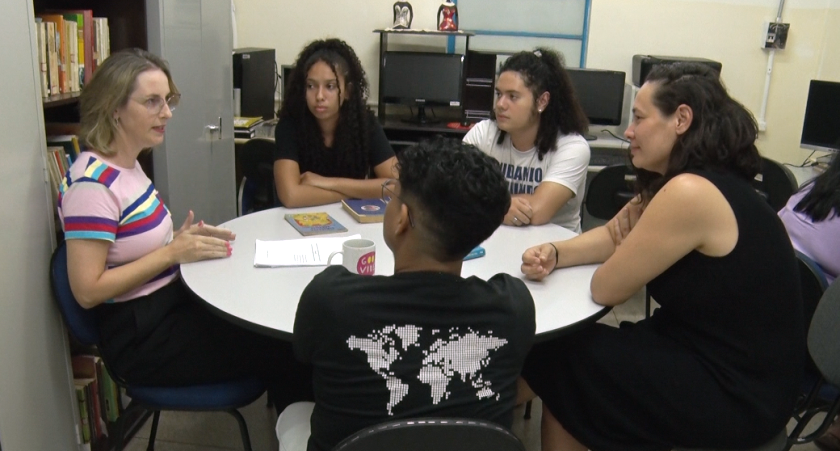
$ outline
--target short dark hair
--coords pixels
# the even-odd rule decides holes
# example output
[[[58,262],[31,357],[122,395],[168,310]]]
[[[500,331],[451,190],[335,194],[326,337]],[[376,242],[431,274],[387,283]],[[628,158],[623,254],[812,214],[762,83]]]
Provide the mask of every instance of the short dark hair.
[[[818,222],[835,217],[840,217],[840,157],[836,154],[834,154],[828,168],[821,174],[801,189],[809,189],[809,191],[800,201],[795,207],[794,211],[803,213],[810,217],[813,222]]]
[[[538,150],[538,159],[541,161],[546,153],[555,149],[558,133],[569,134],[576,133],[582,135],[588,130],[588,120],[578,100],[568,73],[564,68],[565,64],[563,56],[555,51],[545,48],[538,48],[533,51],[523,51],[510,56],[501,66],[499,74],[508,71],[518,72],[522,78],[526,87],[530,89],[535,101],[544,92],[549,92],[550,99],[546,108],[540,115],[540,122],[535,144]],[[500,136],[499,144],[504,137],[504,131]]]
[[[424,141],[397,153],[400,187],[400,196],[411,210],[416,227],[428,238],[432,255],[440,261],[460,260],[492,234],[502,222],[510,206],[510,194],[498,162],[473,146],[454,139],[439,138],[429,141]]]
[[[752,115],[742,104],[730,97],[716,72],[707,66],[695,63],[675,63],[656,67],[647,75],[646,84],[653,84],[652,102],[662,115],[671,116],[681,104],[690,107],[693,113],[692,123],[687,131],[679,136],[671,152],[666,173],[662,175],[637,168],[637,191],[645,202],[649,201],[664,184],[676,175],[692,169],[709,169],[733,173],[751,181],[760,170],[760,156],[755,143],[758,131],[756,122]]]

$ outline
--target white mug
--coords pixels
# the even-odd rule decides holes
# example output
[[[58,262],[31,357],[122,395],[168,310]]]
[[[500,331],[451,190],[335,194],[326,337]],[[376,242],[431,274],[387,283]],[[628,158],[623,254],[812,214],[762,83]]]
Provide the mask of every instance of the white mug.
[[[342,245],[342,251],[332,252],[328,258],[328,265],[330,264],[334,256],[338,254],[343,254],[343,266],[350,272],[361,275],[374,275],[375,271],[375,243],[367,239],[352,239],[345,241]]]

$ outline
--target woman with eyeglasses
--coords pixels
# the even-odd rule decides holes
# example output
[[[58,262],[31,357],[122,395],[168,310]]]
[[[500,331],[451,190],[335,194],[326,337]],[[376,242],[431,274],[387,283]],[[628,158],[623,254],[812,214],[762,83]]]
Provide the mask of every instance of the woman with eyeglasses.
[[[393,169],[397,160],[381,126],[366,106],[369,90],[364,69],[352,48],[340,39],[311,41],[299,54],[287,85],[286,95],[278,115],[279,121],[275,129],[276,144],[274,173],[277,196],[284,206],[291,208],[326,204],[340,201],[345,198],[377,198],[384,179],[396,176]]]
[[[209,259],[230,257],[232,250],[229,241],[235,238],[233,232],[201,223],[194,224],[192,211],[179,229],[174,230],[172,218],[156,189],[137,162],[138,155],[163,141],[166,127],[180,98],[165,61],[147,51],[132,49],[112,54],[97,70],[80,97],[80,137],[86,146],[68,171],[62,185],[58,209],[66,239],[69,278],[73,294],[80,305],[95,312],[100,334],[99,350],[117,377],[135,385],[174,386],[226,381],[253,375],[271,382],[285,350],[272,340],[238,328],[212,314],[193,299],[179,279],[179,264]]]

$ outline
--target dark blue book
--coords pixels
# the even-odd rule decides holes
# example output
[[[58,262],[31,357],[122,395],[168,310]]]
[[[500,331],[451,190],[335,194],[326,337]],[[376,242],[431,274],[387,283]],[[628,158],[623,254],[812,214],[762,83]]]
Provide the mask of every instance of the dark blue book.
[[[366,223],[383,222],[386,203],[381,199],[375,198],[373,199],[348,199],[342,200],[342,205],[344,209],[360,223]]]

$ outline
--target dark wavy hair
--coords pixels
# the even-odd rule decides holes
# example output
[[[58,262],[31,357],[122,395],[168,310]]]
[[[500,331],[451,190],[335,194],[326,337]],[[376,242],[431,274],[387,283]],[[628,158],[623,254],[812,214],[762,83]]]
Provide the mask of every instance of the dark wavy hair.
[[[810,191],[805,195],[795,207],[794,211],[803,213],[810,217],[814,222],[820,222],[827,219],[840,216],[840,158],[835,153],[828,168],[821,174],[802,188],[807,190],[810,186]]]
[[[400,196],[410,209],[416,227],[431,250],[432,255],[440,261],[453,261],[462,259],[473,249],[489,237],[501,224],[510,206],[510,194],[498,162],[473,146],[454,139],[439,138],[429,141],[425,141],[404,150],[397,154],[399,177],[401,189]]]
[[[694,63],[677,63],[655,67],[647,76],[646,83],[653,86],[652,102],[663,116],[672,116],[680,105],[687,105],[693,112],[692,122],[688,130],[678,138],[670,154],[667,170],[664,175],[637,168],[636,192],[641,195],[642,201],[646,204],[668,180],[679,174],[691,169],[706,169],[733,173],[747,180],[752,180],[760,170],[760,156],[755,143],[758,129],[752,114],[741,104],[729,96],[717,73],[707,66]]]
[[[536,110],[536,99],[547,91],[550,97],[548,105],[540,115],[540,122],[536,140],[539,161],[541,161],[546,153],[555,149],[558,133],[569,134],[575,133],[583,135],[588,130],[588,120],[578,100],[569,76],[565,68],[564,58],[555,51],[540,47],[531,52],[525,51],[514,54],[505,61],[499,70],[499,74],[509,71],[518,72],[522,78],[526,87],[530,89],[534,99],[534,114],[539,114]],[[501,144],[506,134],[503,130],[497,142]],[[495,121],[495,112],[492,117]]]
[[[292,120],[301,137],[300,141],[301,147],[300,164],[323,176],[350,175],[354,178],[364,178],[370,173],[370,164],[367,150],[369,146],[369,122],[371,113],[367,110],[366,103],[369,93],[369,87],[364,70],[359,59],[352,48],[344,41],[337,39],[311,41],[299,54],[290,75],[282,104],[278,116],[280,120]],[[344,79],[347,98],[340,106],[339,117],[332,148],[328,150],[324,144],[323,135],[306,102],[306,81],[309,70],[316,62],[325,62],[337,77],[340,73]],[[339,99],[342,94],[339,87]]]

